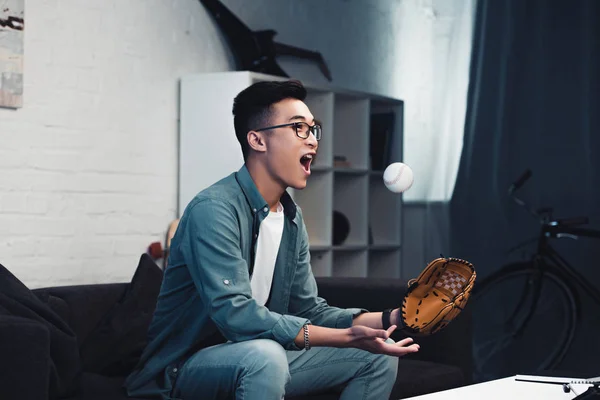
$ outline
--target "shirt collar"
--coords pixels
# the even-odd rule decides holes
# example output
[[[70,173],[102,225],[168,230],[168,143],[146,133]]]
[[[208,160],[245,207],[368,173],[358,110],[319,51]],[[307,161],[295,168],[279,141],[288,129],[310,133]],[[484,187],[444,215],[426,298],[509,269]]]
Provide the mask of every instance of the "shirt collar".
[[[268,209],[268,205],[258,190],[245,164],[244,164],[236,174],[236,178],[250,206],[254,211],[266,208]],[[296,217],[296,205],[287,191],[285,191],[280,199],[280,201],[284,208],[284,214],[292,220]]]

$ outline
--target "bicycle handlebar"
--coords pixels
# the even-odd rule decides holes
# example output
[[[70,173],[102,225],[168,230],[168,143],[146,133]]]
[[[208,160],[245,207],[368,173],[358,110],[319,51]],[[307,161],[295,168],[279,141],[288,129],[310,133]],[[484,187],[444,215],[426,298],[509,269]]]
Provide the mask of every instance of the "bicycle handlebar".
[[[509,196],[518,204],[526,209],[531,214],[539,220],[541,224],[547,227],[552,227],[552,229],[547,231],[558,232],[560,227],[566,228],[572,226],[588,224],[589,222],[589,218],[585,216],[557,219],[552,219],[551,216],[552,208],[542,208],[537,211],[533,210],[528,204],[521,199],[515,196],[514,192],[523,186],[526,181],[532,176],[532,171],[527,168],[518,179],[511,184],[508,190]]]
[[[510,196],[514,191],[515,191],[519,189],[532,175],[531,169],[527,169],[516,181],[511,184],[508,191]]]
[[[556,219],[556,220],[550,223],[550,225],[568,226],[583,225],[590,223],[589,222],[589,218],[585,216],[579,216],[581,217],[576,217],[560,219]]]
[[[540,220],[540,223],[544,223],[543,219],[540,214],[542,212],[537,212],[532,209],[528,204],[519,198],[515,196],[514,192],[520,188],[532,175],[531,169],[527,169],[518,179],[511,184],[508,190],[508,195],[518,204],[526,209],[531,215]]]
[[[600,230],[589,229],[583,228],[574,228],[567,226],[546,226],[544,231],[552,237],[560,238],[562,234],[562,236],[567,236],[575,238],[580,237],[596,238],[600,238]]]

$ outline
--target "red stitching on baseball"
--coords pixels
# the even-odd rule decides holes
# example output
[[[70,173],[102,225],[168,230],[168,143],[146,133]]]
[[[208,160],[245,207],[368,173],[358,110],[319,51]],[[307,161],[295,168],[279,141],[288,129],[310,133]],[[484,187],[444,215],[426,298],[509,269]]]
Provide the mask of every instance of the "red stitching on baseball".
[[[404,168],[404,164],[402,164],[398,173],[394,180],[390,181],[385,180],[387,181],[384,182],[388,185],[392,185],[395,184],[400,180],[402,173],[402,172]]]

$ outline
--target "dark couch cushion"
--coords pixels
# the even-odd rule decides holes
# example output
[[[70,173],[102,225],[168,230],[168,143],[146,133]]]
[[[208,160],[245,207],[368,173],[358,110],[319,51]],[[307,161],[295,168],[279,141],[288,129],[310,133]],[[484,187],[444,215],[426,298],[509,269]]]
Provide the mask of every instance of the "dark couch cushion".
[[[53,295],[46,291],[43,292],[35,293],[38,298],[43,302],[49,306],[58,316],[70,326],[71,322],[71,311],[69,306],[65,300],[59,297]]]
[[[127,396],[122,386],[125,378],[121,377],[108,377],[93,373],[83,373],[81,380],[81,387],[77,395],[63,400],[148,400],[146,399],[136,398]]]
[[[25,399],[48,400],[48,390],[49,374],[48,361],[50,357],[50,334],[46,326],[35,321],[28,319],[0,313],[0,399]]]
[[[0,264],[0,314],[15,316],[30,320],[43,326],[49,331],[48,389],[49,399],[53,399],[74,393],[81,372],[81,368],[77,338],[66,322],[61,319],[48,305],[43,302],[6,268]]]
[[[78,285],[51,287],[32,290],[38,297],[49,304],[54,309],[58,304],[58,309],[55,311],[68,316],[68,322],[70,327],[76,335],[80,348],[82,344],[97,326],[99,322],[109,311],[123,296],[129,283],[111,283],[109,284]],[[58,302],[64,302],[68,309],[60,311],[63,307]],[[48,300],[50,299],[60,299],[58,300]]]
[[[80,349],[82,356],[83,367],[86,372],[93,372],[109,376],[123,376],[128,374],[136,364],[146,344],[147,331],[154,311],[162,280],[163,272],[158,266],[147,254],[143,254],[140,258],[137,268],[131,282],[122,297],[108,312],[100,321],[93,331],[87,336]]]

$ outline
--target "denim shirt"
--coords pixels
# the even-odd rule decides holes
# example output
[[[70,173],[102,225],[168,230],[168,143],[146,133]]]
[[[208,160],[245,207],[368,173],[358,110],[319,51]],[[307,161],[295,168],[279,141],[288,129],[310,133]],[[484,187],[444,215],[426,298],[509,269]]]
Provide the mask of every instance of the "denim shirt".
[[[169,399],[178,370],[191,355],[211,343],[215,336],[234,342],[256,339],[272,339],[288,350],[300,350],[293,342],[305,322],[333,328],[346,328],[351,326],[354,317],[367,310],[359,309],[342,309],[330,306],[318,296],[316,283],[311,269],[308,237],[300,209],[286,191],[280,200],[285,213],[283,234],[276,261],[270,298],[265,306],[259,305],[252,297],[250,281],[260,223],[270,212],[244,164],[239,171],[228,176],[197,194],[185,209],[171,243],[170,254],[153,318],[148,330],[148,342],[137,366],[124,383],[129,396]]]

